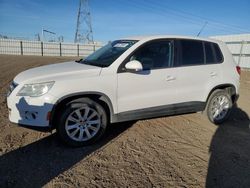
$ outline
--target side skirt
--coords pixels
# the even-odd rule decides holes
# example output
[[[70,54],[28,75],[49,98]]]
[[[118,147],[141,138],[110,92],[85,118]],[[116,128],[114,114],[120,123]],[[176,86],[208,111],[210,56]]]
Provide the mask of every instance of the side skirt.
[[[204,110],[206,106],[206,102],[184,102],[186,103],[182,103],[167,105],[157,107],[153,107],[149,108],[136,110],[118,113],[119,114],[114,114],[112,117],[111,123],[129,121],[134,120],[138,120],[152,118],[166,116],[182,114],[188,113],[192,113],[202,111]]]

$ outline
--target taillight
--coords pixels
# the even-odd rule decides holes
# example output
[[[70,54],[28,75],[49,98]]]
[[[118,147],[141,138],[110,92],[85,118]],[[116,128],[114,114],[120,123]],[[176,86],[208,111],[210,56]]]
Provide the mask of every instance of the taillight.
[[[241,70],[240,66],[236,66],[236,69],[239,75],[241,74]]]

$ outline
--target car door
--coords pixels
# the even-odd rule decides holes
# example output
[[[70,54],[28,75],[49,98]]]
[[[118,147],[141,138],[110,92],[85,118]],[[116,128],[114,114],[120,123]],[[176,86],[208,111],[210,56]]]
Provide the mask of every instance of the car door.
[[[173,41],[169,40],[155,40],[157,41],[152,41],[145,44],[133,52],[121,66],[118,71],[117,77],[118,83],[117,95],[118,107],[118,113],[125,112],[153,107],[162,106],[175,103],[176,101],[175,76],[171,69],[173,62]],[[125,69],[125,64],[132,60],[136,60],[140,61],[143,67],[143,70],[139,72],[130,72]]]
[[[221,76],[221,71],[220,64],[216,63],[216,54],[213,46],[209,43],[197,40],[192,40],[182,39],[176,41],[175,45],[177,49],[177,60],[175,63],[174,68],[176,75],[176,80],[175,84],[177,92],[177,96],[179,100],[179,103],[191,102],[205,102],[208,95],[211,90],[216,84],[220,82]]]

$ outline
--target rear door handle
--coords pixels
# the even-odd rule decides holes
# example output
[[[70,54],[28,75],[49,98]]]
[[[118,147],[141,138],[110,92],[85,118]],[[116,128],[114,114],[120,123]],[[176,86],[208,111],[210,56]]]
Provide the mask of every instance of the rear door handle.
[[[213,77],[217,76],[217,73],[216,72],[212,72],[211,71],[210,76]]]
[[[166,81],[171,81],[176,80],[176,78],[172,76],[167,76]]]

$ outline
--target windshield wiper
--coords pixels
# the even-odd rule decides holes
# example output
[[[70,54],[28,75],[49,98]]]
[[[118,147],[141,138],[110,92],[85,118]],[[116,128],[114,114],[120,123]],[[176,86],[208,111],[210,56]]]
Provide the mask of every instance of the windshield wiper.
[[[75,60],[75,62],[79,63],[84,59],[78,59],[80,60]]]
[[[79,59],[81,60],[75,61],[76,62],[88,65],[100,67],[107,67],[107,66],[102,64],[91,61],[86,61],[88,60]]]

